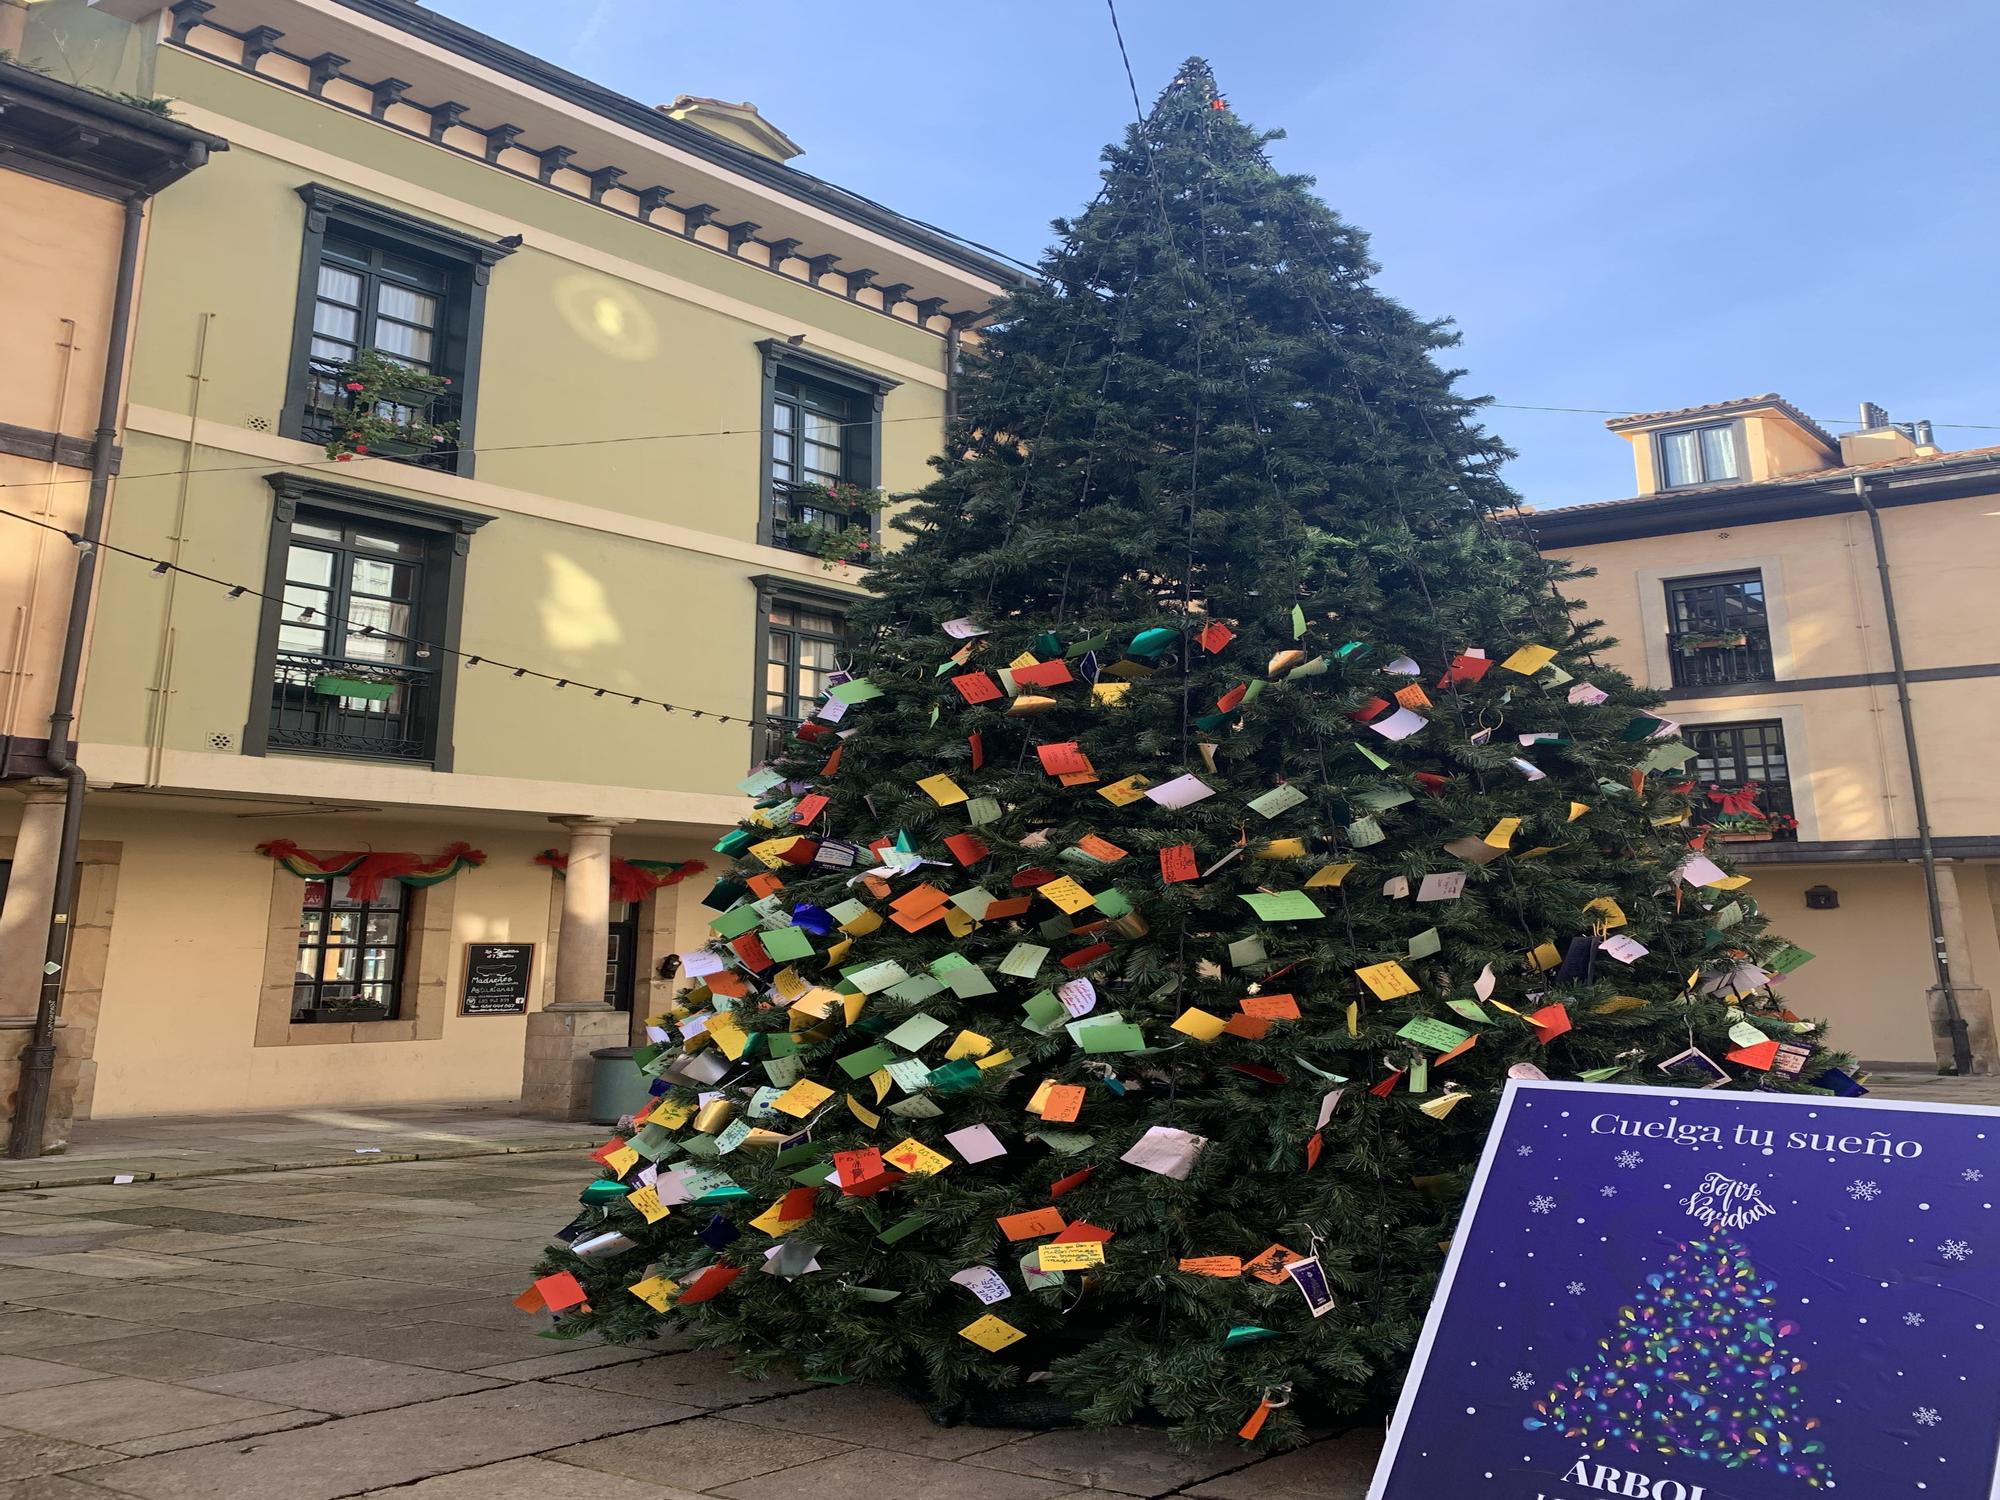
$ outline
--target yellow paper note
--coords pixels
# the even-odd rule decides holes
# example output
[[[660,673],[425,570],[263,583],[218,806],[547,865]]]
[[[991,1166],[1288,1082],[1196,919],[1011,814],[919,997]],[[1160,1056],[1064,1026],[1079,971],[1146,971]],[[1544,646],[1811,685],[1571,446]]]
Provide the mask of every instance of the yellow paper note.
[[[1522,675],[1531,675],[1542,670],[1555,658],[1556,650],[1543,645],[1527,645],[1519,648],[1499,664],[1502,669]]]
[[[668,1129],[676,1129],[683,1125],[693,1116],[694,1105],[686,1100],[670,1099],[657,1104],[647,1122]]]
[[[1020,1340],[1024,1335],[1021,1331],[992,1314],[986,1314],[959,1331],[961,1336],[987,1350],[997,1352]]]
[[[1042,1245],[1038,1256],[1041,1271],[1052,1273],[1084,1269],[1104,1264],[1104,1251],[1102,1242],[1089,1241],[1085,1242],[1053,1243]]]
[[[606,1154],[604,1159],[607,1167],[618,1177],[622,1179],[640,1160],[639,1153],[628,1146],[620,1146],[619,1148]]]
[[[1000,1066],[1013,1061],[1014,1054],[1009,1050],[1003,1049],[996,1052],[989,1053],[977,1059],[977,1066],[984,1070]]]
[[[1553,942],[1545,942],[1540,944],[1526,956],[1530,966],[1541,971],[1552,970],[1560,966],[1563,960],[1563,955]]]
[[[1144,799],[1144,788],[1150,784],[1147,778],[1142,775],[1132,775],[1098,789],[1098,794],[1118,806],[1126,806]]]
[[[1339,886],[1347,875],[1356,867],[1354,862],[1326,864],[1311,876],[1303,885],[1308,889]]]
[[[778,869],[784,867],[786,863],[782,856],[799,839],[797,834],[789,834],[782,837],[761,842],[750,849],[749,853],[770,869]]]
[[[1092,686],[1091,695],[1094,705],[1102,707],[1115,707],[1133,685],[1126,681],[1099,681]]]
[[[810,1222],[810,1218],[792,1219],[782,1219],[778,1217],[785,1201],[781,1198],[749,1222],[751,1226],[775,1238],[781,1237]]]
[[[1585,904],[1583,911],[1597,913],[1599,918],[1597,925],[1603,930],[1608,931],[1627,924],[1628,918],[1614,898],[1604,895]]]
[[[732,1060],[740,1059],[749,1043],[748,1035],[731,1013],[719,1013],[710,1020],[704,1033],[726,1057]]]
[[[809,1079],[801,1078],[770,1102],[773,1108],[792,1117],[802,1119],[832,1097],[834,1091]]]
[[[944,919],[947,931],[951,937],[961,939],[970,935],[977,925],[974,918],[957,906],[952,905],[945,908]]]
[[[1642,998],[1628,995],[1614,995],[1592,1008],[1593,1013],[1603,1015],[1616,1014],[1643,1007],[1648,1002]]]
[[[1303,857],[1307,852],[1304,839],[1295,837],[1268,841],[1257,849],[1253,857],[1269,859]]]
[[[1224,1019],[1199,1008],[1191,1007],[1184,1011],[1172,1024],[1172,1028],[1199,1041],[1208,1042],[1221,1035],[1227,1023]]]
[[[880,1123],[880,1115],[862,1105],[854,1094],[850,1093],[846,1095],[846,1102],[850,1112],[860,1123],[870,1130],[876,1129]]]
[[[1746,875],[1739,874],[1719,880],[1710,882],[1710,888],[1726,890],[1735,890],[1750,883],[1752,878]]]
[[[1025,1107],[1027,1112],[1039,1115],[1052,1089],[1056,1086],[1054,1080],[1044,1080],[1038,1086]]]
[[[854,1026],[867,1002],[867,997],[859,993],[841,995],[845,1025]]]
[[[627,1291],[639,1298],[658,1311],[666,1311],[672,1299],[680,1290],[679,1284],[667,1277],[655,1275],[633,1284]]]
[[[647,1184],[626,1195],[626,1203],[639,1212],[648,1224],[655,1223],[669,1216],[669,1210],[661,1201],[655,1188]]]
[[[947,1061],[969,1057],[976,1058],[983,1056],[992,1049],[992,1040],[968,1029],[959,1033],[945,1055]]]
[[[1350,1037],[1358,1036],[1359,1009],[1358,1002],[1351,1001],[1348,1005],[1346,1011],[1346,1020],[1347,1030]]]
[[[1037,887],[1037,894],[1046,897],[1067,914],[1074,914],[1095,904],[1095,897],[1070,877],[1064,876]]]
[[[874,1102],[880,1104],[886,1098],[894,1079],[885,1067],[870,1073],[867,1080],[874,1090]]]
[[[1419,1105],[1420,1111],[1433,1119],[1443,1120],[1460,1102],[1471,1096],[1466,1093],[1453,1091],[1442,1094]]]
[[[917,784],[938,806],[951,806],[969,801],[969,796],[949,775],[941,773],[917,780]]]
[[[1520,827],[1521,819],[1517,817],[1504,817],[1497,821],[1493,827],[1483,837],[1483,842],[1492,847],[1503,849],[1508,848],[1514,835]]]
[[[1573,822],[1590,810],[1590,805],[1579,802],[1572,801],[1569,806],[1568,822]]]
[[[872,910],[866,910],[848,921],[839,925],[841,931],[855,937],[867,935],[882,927],[883,919],[880,914]]]
[[[934,1151],[912,1138],[907,1138],[883,1153],[884,1160],[914,1176],[934,1175],[953,1164],[951,1158]]]
[[[1385,1001],[1420,992],[1420,985],[1394,960],[1360,968],[1355,971],[1376,997]]]
[[[787,966],[773,975],[772,986],[778,998],[784,1005],[791,1005],[808,992],[811,986],[794,968]]]

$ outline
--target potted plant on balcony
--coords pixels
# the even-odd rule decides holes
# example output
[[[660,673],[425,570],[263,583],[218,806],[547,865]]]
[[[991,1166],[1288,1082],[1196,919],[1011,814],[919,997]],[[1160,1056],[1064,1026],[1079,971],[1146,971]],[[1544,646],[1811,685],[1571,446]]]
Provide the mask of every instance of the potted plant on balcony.
[[[866,562],[872,549],[872,528],[865,522],[848,521],[834,524],[809,521],[791,523],[786,530],[787,546],[819,556],[824,571],[856,561]],[[793,515],[804,509],[836,515],[875,517],[889,504],[889,497],[881,489],[846,483],[794,485],[787,490]]]
[[[1680,638],[1680,645],[1683,653],[1743,648],[1749,644],[1748,632],[1723,630],[1685,635]]]
[[[1706,795],[1719,809],[1708,824],[1709,830],[1723,842],[1770,842],[1778,832],[1797,829],[1796,819],[1789,814],[1764,810],[1759,804],[1757,798],[1762,789],[1761,783],[1747,782],[1733,788],[1716,785],[1709,786]]]
[[[432,408],[452,384],[449,378],[419,370],[370,349],[342,362],[331,378],[338,392],[338,409],[333,413],[334,429],[326,445],[327,456],[340,462],[359,456],[410,458],[447,448],[457,438],[458,422],[431,420]]]

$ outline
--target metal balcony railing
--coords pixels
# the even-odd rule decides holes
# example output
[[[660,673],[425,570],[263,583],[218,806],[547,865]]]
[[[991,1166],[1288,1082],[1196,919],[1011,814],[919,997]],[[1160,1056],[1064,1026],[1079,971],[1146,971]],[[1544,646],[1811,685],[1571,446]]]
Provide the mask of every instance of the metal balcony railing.
[[[1693,629],[1668,633],[1668,649],[1674,687],[1690,688],[1775,680],[1769,628],[1756,627],[1736,629]]]
[[[345,390],[341,380],[342,366],[337,362],[313,358],[308,364],[301,434],[305,440],[322,445],[347,429],[345,417],[356,408],[357,397]],[[459,421],[463,402],[455,389],[434,394],[414,392],[409,402],[376,401],[375,413],[398,423],[421,421],[434,425]],[[457,437],[442,445],[378,441],[370,446],[370,456],[388,458],[453,473],[460,468]]]
[[[345,659],[280,652],[276,659],[267,748],[347,757],[427,762],[434,756],[436,677],[431,670]]]
[[[1692,822],[1722,842],[1796,841],[1798,836],[1791,789],[1787,781],[1766,781],[1750,786],[1734,783],[1698,782],[1692,794]]]

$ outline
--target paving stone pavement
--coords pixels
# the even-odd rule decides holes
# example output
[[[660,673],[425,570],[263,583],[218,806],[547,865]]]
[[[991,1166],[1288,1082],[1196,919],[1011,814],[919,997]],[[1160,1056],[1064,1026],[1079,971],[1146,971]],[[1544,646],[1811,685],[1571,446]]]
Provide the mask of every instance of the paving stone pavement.
[[[549,1341],[510,1301],[550,1231],[570,1217],[587,1164],[575,1153],[508,1154],[284,1170],[317,1162],[302,1145],[286,1143],[300,1162],[264,1161],[261,1171],[0,1191],[0,1500],[694,1500],[879,1500],[921,1494],[940,1500],[1053,1500],[1082,1493],[1234,1500],[1360,1500],[1378,1443],[1362,1433],[1261,1462],[1233,1446],[1181,1454],[1156,1430],[1089,1433],[935,1426],[908,1400],[871,1388],[738,1379],[720,1353]]]
[[[551,1229],[570,1217],[584,1166],[578,1155],[513,1146],[513,1153],[285,1170],[317,1163],[306,1143],[286,1135],[255,1172],[0,1191],[0,1500],[389,1500],[958,1500],[1050,1500],[1087,1494],[1222,1500],[1361,1500],[1380,1436],[1359,1431],[1259,1461],[1234,1444],[1182,1453],[1157,1430],[1049,1431],[933,1426],[911,1402],[874,1388],[739,1379],[715,1352],[548,1341],[509,1301]],[[1912,1074],[1870,1079],[1879,1095],[1954,1103],[2000,1103],[2000,1080],[1927,1078]]]

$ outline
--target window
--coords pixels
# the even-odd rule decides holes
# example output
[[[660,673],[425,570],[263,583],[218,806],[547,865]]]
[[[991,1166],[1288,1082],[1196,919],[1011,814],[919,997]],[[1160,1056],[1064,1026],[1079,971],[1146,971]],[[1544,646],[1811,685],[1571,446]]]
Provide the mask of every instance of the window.
[[[321,512],[301,511],[293,522],[286,555],[268,746],[405,760],[428,760],[437,662],[423,615],[426,545],[421,535]]]
[[[765,638],[763,716],[768,723],[795,724],[809,717],[824,697],[843,642],[844,621],[840,613],[825,605],[777,598],[767,606]]]
[[[1736,423],[1721,423],[1658,433],[1657,438],[1662,488],[1674,488],[1723,482],[1742,478]]]
[[[376,401],[373,412],[400,424],[457,422],[457,437],[445,446],[377,444],[370,451],[464,474],[472,473],[473,429],[485,292],[491,267],[510,250],[315,184],[299,189],[308,209],[291,373],[281,430],[287,435],[322,444],[345,428],[354,400],[339,377],[343,363],[370,352],[453,383],[441,394],[412,393],[409,401]]]
[[[289,752],[422,763],[449,770],[457,638],[470,537],[489,517],[283,474],[268,477],[278,493],[266,567],[266,603],[260,637],[259,699],[244,733],[245,753]]]
[[[1763,582],[1758,569],[1743,572],[1667,581],[1665,585],[1669,624],[1668,648],[1674,686],[1686,688],[1774,680],[1775,676]]]
[[[873,531],[873,518],[866,510],[831,510],[812,504],[797,492],[842,483],[873,489],[880,485],[880,427],[883,396],[896,382],[805,354],[783,341],[767,340],[758,345],[765,355],[765,498],[759,540],[775,546],[795,546],[793,528],[808,525],[836,530],[855,525]]]
[[[1697,752],[1691,765],[1696,781],[1692,794],[1694,822],[1725,841],[1796,840],[1797,834],[1782,725],[1775,720],[1734,724],[1689,725],[1686,730],[1687,743]]]
[[[356,901],[345,877],[305,882],[291,1018],[295,1023],[397,1020],[406,936],[406,890],[400,881],[387,880],[373,901]]]

